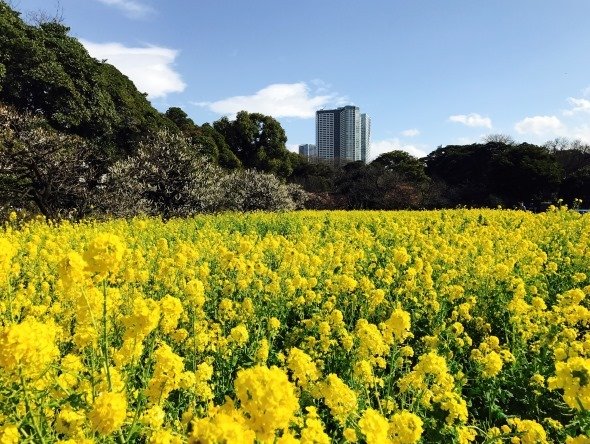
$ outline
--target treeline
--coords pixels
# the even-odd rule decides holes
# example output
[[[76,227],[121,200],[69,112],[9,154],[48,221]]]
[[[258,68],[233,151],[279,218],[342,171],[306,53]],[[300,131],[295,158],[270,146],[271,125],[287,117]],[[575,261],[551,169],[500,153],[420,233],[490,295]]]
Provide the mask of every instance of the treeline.
[[[507,136],[493,135],[483,142],[469,145],[452,145],[440,147],[420,160],[402,151],[396,151],[383,154],[367,165],[360,162],[351,163],[337,169],[323,164],[299,165],[292,178],[312,194],[308,205],[332,208],[363,209],[443,208],[459,206],[521,208],[540,210],[560,199],[570,205],[579,205],[578,199],[590,204],[590,147],[578,141],[559,138],[540,146],[525,143],[517,144]]]
[[[400,151],[383,154],[368,165],[356,161],[339,167],[310,161],[286,149],[286,135],[279,122],[269,116],[241,111],[234,119],[222,118],[216,122],[197,125],[181,108],[173,107],[162,113],[156,110],[128,78],[107,62],[94,60],[58,19],[26,23],[4,0],[0,0],[0,209],[18,208],[50,217],[125,216],[142,213],[166,217],[183,216],[198,212],[296,209],[301,207],[337,209],[393,209],[467,206],[536,206],[559,197],[572,201],[575,197],[589,201],[590,149],[582,144],[559,139],[544,147],[515,143],[508,138],[492,138],[481,144],[440,147],[422,160]]]

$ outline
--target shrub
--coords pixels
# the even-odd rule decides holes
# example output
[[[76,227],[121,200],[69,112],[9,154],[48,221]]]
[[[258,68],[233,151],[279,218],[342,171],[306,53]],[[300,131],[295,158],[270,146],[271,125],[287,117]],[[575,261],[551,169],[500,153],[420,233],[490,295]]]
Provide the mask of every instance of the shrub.
[[[271,174],[263,173],[253,170],[233,171],[223,178],[221,186],[224,194],[221,203],[221,209],[236,211],[253,211],[257,210],[272,211],[287,211],[302,208],[306,194],[299,185],[293,184],[285,185],[278,178]]]

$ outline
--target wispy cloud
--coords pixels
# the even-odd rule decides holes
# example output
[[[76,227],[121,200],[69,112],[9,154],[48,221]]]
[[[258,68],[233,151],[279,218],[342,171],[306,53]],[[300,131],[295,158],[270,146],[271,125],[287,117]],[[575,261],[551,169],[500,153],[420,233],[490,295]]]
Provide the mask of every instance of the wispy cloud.
[[[332,93],[327,92],[325,85],[321,85],[323,93],[312,93],[308,85],[304,82],[286,84],[272,84],[251,95],[235,96],[212,102],[193,102],[194,105],[205,107],[216,113],[223,115],[233,115],[242,110],[270,115],[276,118],[287,117],[292,117],[305,119],[314,117],[317,110],[327,105],[340,102],[342,98]]]
[[[492,120],[488,117],[484,117],[476,113],[473,113],[465,115],[451,115],[448,120],[452,122],[461,123],[467,126],[472,127],[483,127],[491,129],[492,127]]]
[[[587,99],[570,97],[567,100],[572,107],[568,110],[566,110],[562,113],[566,116],[571,116],[577,113],[582,112],[590,112],[590,100]]]
[[[453,144],[462,145],[469,145],[480,142],[482,138],[481,136],[479,137],[473,137],[461,136],[463,137],[458,137],[453,143]]]
[[[150,99],[163,97],[170,93],[182,92],[186,86],[179,73],[174,70],[174,62],[178,54],[177,50],[158,46],[136,47],[128,47],[118,43],[96,43],[85,40],[80,40],[91,56],[100,60],[106,60],[117,68],[134,82],[139,91],[147,93]]]
[[[370,160],[373,160],[381,154],[392,151],[397,150],[405,151],[413,156],[420,158],[425,157],[430,150],[426,145],[420,145],[406,144],[397,138],[374,141],[371,142],[370,155]]]
[[[133,18],[142,18],[154,12],[155,12],[153,8],[139,1],[135,0],[96,0],[106,5],[115,7],[123,11],[128,17]]]
[[[590,144],[590,124],[584,124],[577,126],[573,127],[569,136],[573,139],[578,139],[582,141],[583,143]]]
[[[420,131],[417,129],[409,129],[401,132],[401,135],[407,137],[414,137],[420,135]]]
[[[562,135],[565,129],[565,125],[561,122],[559,118],[555,116],[534,116],[532,117],[527,117],[516,123],[514,127],[517,132],[521,134],[529,134],[537,136],[543,136]]]

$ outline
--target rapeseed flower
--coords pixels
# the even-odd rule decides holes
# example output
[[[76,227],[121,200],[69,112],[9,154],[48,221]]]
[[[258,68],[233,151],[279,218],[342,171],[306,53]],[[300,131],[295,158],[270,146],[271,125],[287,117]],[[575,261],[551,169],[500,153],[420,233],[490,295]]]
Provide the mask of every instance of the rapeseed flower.
[[[88,415],[90,422],[91,428],[102,435],[109,435],[121,428],[125,421],[127,414],[127,402],[124,394],[112,392],[103,392],[96,398]]]
[[[305,388],[311,383],[315,382],[320,378],[320,373],[312,359],[307,353],[295,347],[294,347],[289,350],[286,360],[287,365],[293,376],[293,378],[298,385]]]
[[[389,422],[388,434],[392,444],[413,444],[419,441],[423,432],[423,421],[415,414],[405,410],[393,414]]]
[[[241,408],[248,416],[247,422],[251,429],[255,431],[258,439],[265,440],[272,440],[277,430],[288,428],[299,408],[298,398],[295,394],[295,386],[289,382],[286,373],[274,366],[269,368],[264,366],[258,366],[239,371],[234,383],[235,391]]]
[[[369,408],[364,411],[359,423],[359,427],[366,439],[367,444],[388,444],[390,441],[388,435],[388,421],[377,411],[371,408]]]
[[[349,387],[335,374],[331,373],[320,383],[319,392],[325,403],[328,406],[333,417],[343,426],[346,422],[347,418],[357,410],[357,394]]]
[[[52,323],[43,323],[31,318],[27,318],[20,323],[9,325],[0,328],[0,368],[13,375],[21,374],[25,377],[32,379],[41,376],[48,366],[58,358],[59,352],[56,343],[56,337],[58,333],[58,327]]]
[[[556,370],[556,375],[547,379],[548,387],[550,390],[563,389],[563,399],[570,408],[578,410],[586,410],[590,409],[590,359],[579,357],[573,357],[564,362],[556,362],[555,366]]]
[[[121,263],[126,249],[125,245],[119,236],[109,233],[101,233],[94,237],[88,245],[84,253],[84,259],[90,272],[99,274],[101,276],[105,276],[109,273],[116,273]]]
[[[20,436],[17,425],[12,424],[5,424],[0,427],[0,444],[18,444],[20,440]]]

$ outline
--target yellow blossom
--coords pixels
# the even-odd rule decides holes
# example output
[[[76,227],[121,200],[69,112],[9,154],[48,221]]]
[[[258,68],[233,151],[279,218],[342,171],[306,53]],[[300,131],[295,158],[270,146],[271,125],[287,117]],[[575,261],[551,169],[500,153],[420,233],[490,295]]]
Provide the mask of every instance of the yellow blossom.
[[[121,428],[126,418],[127,401],[123,393],[105,392],[99,395],[95,400],[93,404],[92,409],[88,415],[92,429],[103,435],[109,435]]]
[[[240,406],[248,414],[248,422],[258,438],[264,440],[272,439],[277,429],[287,428],[295,413],[299,408],[298,400],[295,394],[295,388],[289,381],[286,374],[277,367],[268,368],[263,366],[258,366],[252,368],[239,371],[234,383],[236,394],[240,402]]]
[[[120,265],[126,248],[122,240],[116,235],[109,233],[100,233],[92,239],[84,253],[84,259],[90,272],[97,273],[101,275],[105,275],[109,273],[116,273]]]
[[[423,421],[415,414],[405,410],[395,413],[391,418],[389,424],[389,434],[392,444],[412,444],[416,443],[420,440],[423,430]]]
[[[364,412],[359,422],[359,426],[361,431],[365,436],[367,444],[388,444],[390,441],[388,437],[388,421],[377,411],[371,408],[367,408]]]

